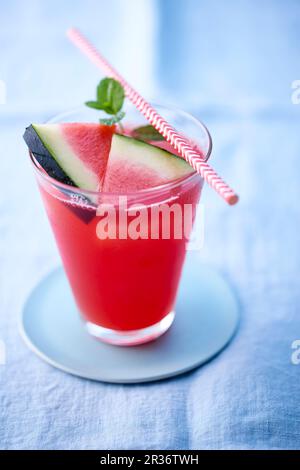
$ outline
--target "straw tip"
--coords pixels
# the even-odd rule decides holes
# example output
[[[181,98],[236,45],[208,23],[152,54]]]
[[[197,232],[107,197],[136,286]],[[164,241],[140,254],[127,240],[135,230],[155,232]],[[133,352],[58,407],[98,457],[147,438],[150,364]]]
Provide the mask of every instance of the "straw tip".
[[[229,205],[235,205],[239,200],[239,196],[237,194],[234,194],[230,195],[227,199],[227,203],[228,201]]]
[[[66,32],[67,37],[72,37],[77,31],[78,30],[74,27],[71,27],[67,29]]]

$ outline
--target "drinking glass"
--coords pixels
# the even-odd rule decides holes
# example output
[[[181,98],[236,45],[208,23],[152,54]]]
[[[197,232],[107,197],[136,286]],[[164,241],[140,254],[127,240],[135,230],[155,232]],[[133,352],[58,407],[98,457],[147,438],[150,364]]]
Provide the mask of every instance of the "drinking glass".
[[[30,155],[34,170],[45,207],[74,297],[85,328],[94,337],[108,343],[127,346],[151,341],[166,332],[173,322],[176,297],[187,246],[204,180],[195,172],[174,180],[163,183],[158,186],[127,193],[113,193],[89,191],[60,183],[45,173],[31,153]],[[180,110],[155,104],[157,111],[200,149],[207,161],[211,151],[211,138],[205,126],[189,114]],[[56,116],[50,123],[75,122],[98,122],[100,113],[84,107]],[[146,124],[142,115],[128,104],[122,129],[131,129]],[[187,225],[184,218],[188,211]]]

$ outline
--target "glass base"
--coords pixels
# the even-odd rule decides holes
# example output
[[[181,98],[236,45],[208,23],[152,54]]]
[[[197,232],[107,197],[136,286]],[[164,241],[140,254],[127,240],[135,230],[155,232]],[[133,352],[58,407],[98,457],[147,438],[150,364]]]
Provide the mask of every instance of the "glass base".
[[[122,331],[114,330],[102,327],[90,322],[84,323],[89,334],[102,341],[113,345],[124,346],[134,346],[152,341],[154,340],[166,332],[170,327],[173,322],[176,313],[172,311],[163,318],[160,322],[145,328],[136,330]]]

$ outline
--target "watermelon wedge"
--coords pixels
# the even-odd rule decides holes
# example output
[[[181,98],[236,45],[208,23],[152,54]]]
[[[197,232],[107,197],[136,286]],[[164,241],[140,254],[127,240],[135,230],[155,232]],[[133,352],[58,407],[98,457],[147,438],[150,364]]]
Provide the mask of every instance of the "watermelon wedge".
[[[105,171],[110,150],[112,137],[115,131],[114,126],[109,126],[92,123],[64,123],[62,124],[33,124],[26,128],[24,138],[29,148],[37,160],[50,176],[63,183],[70,185],[77,186],[83,189],[95,191],[101,189],[101,184]]]
[[[69,185],[74,185],[86,190],[111,192],[123,194],[160,185],[188,174],[194,171],[184,159],[173,154],[165,149],[126,135],[115,134],[115,127],[91,123],[64,123],[62,124],[33,124],[26,129],[24,138],[29,148],[46,172],[57,180]],[[160,144],[167,144],[166,148],[169,149],[169,144],[163,142]]]
[[[114,134],[112,139],[111,148],[102,187],[103,191],[108,192],[118,192],[123,194],[137,190],[150,188],[184,176],[193,172],[193,169],[185,160],[170,153],[165,150],[125,135]]]

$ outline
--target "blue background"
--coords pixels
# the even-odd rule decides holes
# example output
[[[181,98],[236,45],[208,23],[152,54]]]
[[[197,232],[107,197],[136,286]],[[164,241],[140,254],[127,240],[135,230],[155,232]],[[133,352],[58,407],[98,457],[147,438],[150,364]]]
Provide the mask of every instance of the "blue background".
[[[300,414],[299,403],[300,367],[291,363],[291,343],[300,337],[300,271],[299,267],[300,243],[299,229],[300,213],[300,152],[299,131],[300,105],[292,104],[292,82],[300,78],[300,2],[272,0],[150,0],[20,1],[1,2],[0,27],[0,79],[6,81],[7,102],[0,105],[1,179],[0,204],[0,337],[6,345],[6,365],[0,365],[0,448],[75,449],[193,449],[198,448],[295,449],[300,447]],[[183,107],[202,119],[210,128],[214,142],[213,164],[241,195],[240,204],[230,209],[207,187],[204,193],[205,211],[205,244],[200,257],[223,273],[236,289],[242,306],[242,321],[238,335],[223,353],[204,367],[178,378],[149,385],[123,386],[95,383],[69,376],[43,363],[25,347],[17,332],[18,315],[26,297],[37,281],[60,262],[37,191],[21,136],[25,125],[48,117],[88,99],[99,79],[98,71],[65,39],[65,30],[72,25],[80,27],[140,91],[149,98]]]

